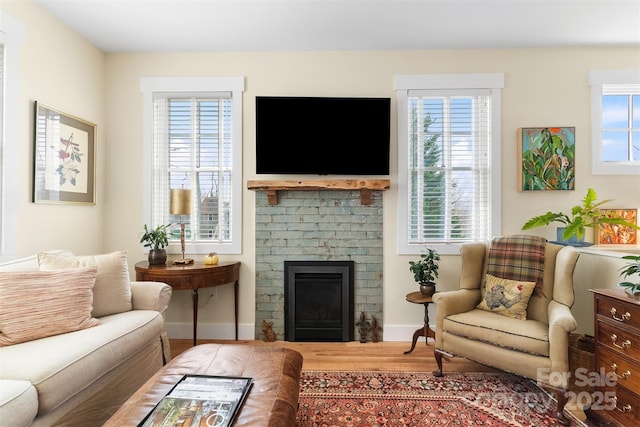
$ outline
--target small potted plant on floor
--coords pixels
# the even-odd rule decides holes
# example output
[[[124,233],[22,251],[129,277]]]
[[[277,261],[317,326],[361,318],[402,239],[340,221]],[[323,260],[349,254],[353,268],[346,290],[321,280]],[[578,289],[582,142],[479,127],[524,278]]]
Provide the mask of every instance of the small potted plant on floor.
[[[145,223],[144,227],[144,231],[139,242],[145,244],[142,246],[150,248],[148,258],[150,265],[158,265],[165,264],[167,258],[166,247],[168,244],[168,234],[167,229],[172,224],[157,226],[155,229],[149,228]]]
[[[620,272],[620,277],[626,279],[631,276],[637,275],[635,284],[630,281],[626,281],[619,283],[619,286],[623,287],[630,293],[635,296],[635,295],[640,294],[640,255],[628,255],[621,258],[629,261],[629,263],[622,268]]]
[[[420,254],[420,259],[417,261],[409,261],[410,269],[414,276],[414,280],[419,284],[421,293],[426,296],[432,296],[435,292],[436,286],[435,279],[438,278],[438,273],[440,257],[439,253],[435,249],[428,248],[425,253]]]
[[[584,242],[585,227],[596,228],[601,224],[614,224],[640,229],[636,224],[631,223],[620,217],[607,215],[599,210],[600,206],[611,201],[613,199],[608,199],[600,201],[596,201],[596,192],[590,187],[580,205],[573,206],[569,214],[561,212],[551,212],[531,218],[521,227],[524,230],[548,225],[554,221],[563,225],[558,227],[557,240],[570,245],[579,246],[587,246]]]

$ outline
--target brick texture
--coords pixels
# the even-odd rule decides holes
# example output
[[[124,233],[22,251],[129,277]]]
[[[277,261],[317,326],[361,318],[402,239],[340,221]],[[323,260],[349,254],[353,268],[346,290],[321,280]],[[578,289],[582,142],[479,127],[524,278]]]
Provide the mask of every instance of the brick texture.
[[[365,312],[368,321],[374,314],[380,327],[383,323],[383,306],[382,277],[383,255],[382,192],[373,191],[371,205],[361,205],[359,191],[279,191],[277,205],[268,206],[266,192],[256,191],[256,338],[263,339],[262,320],[273,322],[273,329],[279,339],[284,339],[284,261],[354,261],[355,267],[354,289],[355,319],[359,319],[361,312]],[[360,336],[356,325],[354,335],[357,341]]]

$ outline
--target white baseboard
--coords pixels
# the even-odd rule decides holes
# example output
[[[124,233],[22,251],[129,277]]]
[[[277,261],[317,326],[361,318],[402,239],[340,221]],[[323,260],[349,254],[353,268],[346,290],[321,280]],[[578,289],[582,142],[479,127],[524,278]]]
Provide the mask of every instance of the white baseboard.
[[[411,342],[413,337],[414,332],[421,326],[411,325],[392,325],[388,326],[383,326],[383,341],[396,342]],[[423,337],[418,338],[418,343],[423,343],[425,342]],[[434,342],[433,338],[429,338],[429,342]],[[431,325],[431,329],[435,329],[435,325]]]
[[[234,324],[221,324],[199,323],[197,330],[197,339],[220,340],[235,340],[235,328]],[[388,325],[383,327],[383,341],[396,342],[411,342],[414,332],[421,326],[413,325]],[[191,323],[166,323],[167,332],[170,339],[193,339],[193,328]],[[252,324],[238,324],[238,340],[255,340],[255,326]],[[424,343],[424,338],[420,337],[417,343]],[[429,338],[429,342],[433,342],[433,339]],[[430,328],[435,329],[434,325]]]
[[[218,340],[235,340],[235,324],[222,324],[198,323],[197,334],[197,339]],[[193,339],[193,328],[192,323],[166,323],[167,333],[170,339]],[[238,340],[255,340],[255,326],[252,324],[238,324]]]

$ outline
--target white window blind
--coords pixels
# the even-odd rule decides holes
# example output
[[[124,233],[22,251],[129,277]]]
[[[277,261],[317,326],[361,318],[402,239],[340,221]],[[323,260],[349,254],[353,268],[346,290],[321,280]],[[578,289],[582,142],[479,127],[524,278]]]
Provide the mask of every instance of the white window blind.
[[[408,123],[409,131],[409,147],[408,166],[409,174],[408,239],[410,244],[457,243],[465,241],[486,239],[491,226],[489,185],[489,169],[491,132],[490,119],[491,108],[489,91],[483,90],[471,95],[466,91],[409,91]]]
[[[500,207],[500,93],[504,83],[504,74],[428,74],[424,75],[402,75],[395,77],[398,106],[398,254],[416,254],[424,252],[425,247],[436,249],[442,254],[457,254],[461,243],[472,241],[485,241],[501,232]]]
[[[168,253],[181,253],[180,236],[180,222],[185,224],[186,254],[204,254],[211,252],[226,254],[241,254],[242,227],[242,97],[244,86],[244,77],[207,77],[161,78],[142,78],[140,82],[144,100],[144,151],[143,180],[144,198],[143,207],[144,223],[152,227],[172,223]],[[191,189],[191,215],[171,215],[169,211],[171,189]]]
[[[178,97],[156,96],[154,102],[154,165],[153,206],[154,224],[179,223],[183,221],[186,225],[186,240],[193,242],[212,242],[221,243],[230,242],[233,224],[231,220],[233,207],[231,202],[232,186],[232,101],[230,93],[209,94],[205,97]],[[183,188],[192,190],[192,215],[180,217],[169,214],[169,199],[170,189]],[[173,237],[179,240],[179,228],[173,227]]]

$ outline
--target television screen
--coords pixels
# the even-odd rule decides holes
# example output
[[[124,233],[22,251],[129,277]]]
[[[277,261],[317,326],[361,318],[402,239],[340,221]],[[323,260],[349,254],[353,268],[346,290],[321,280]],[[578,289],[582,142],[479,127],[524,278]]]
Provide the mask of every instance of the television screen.
[[[256,101],[256,174],[366,175],[389,175],[390,126],[390,98],[324,97],[279,97],[257,96]]]

